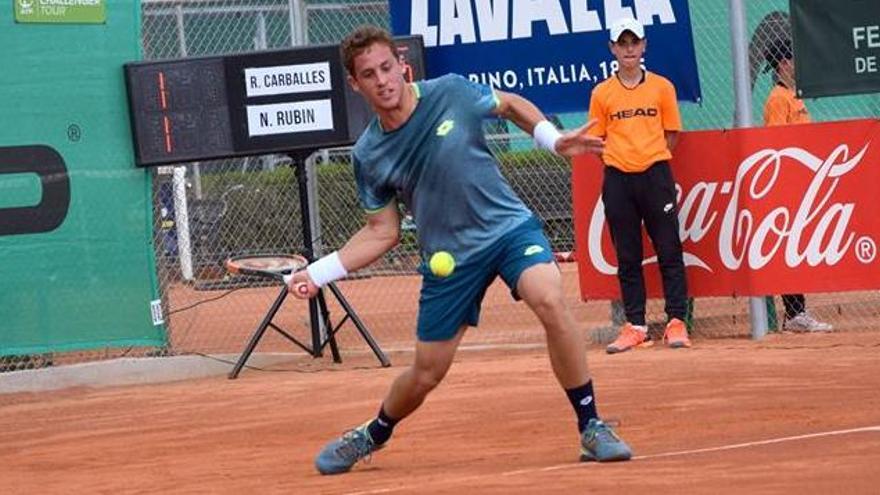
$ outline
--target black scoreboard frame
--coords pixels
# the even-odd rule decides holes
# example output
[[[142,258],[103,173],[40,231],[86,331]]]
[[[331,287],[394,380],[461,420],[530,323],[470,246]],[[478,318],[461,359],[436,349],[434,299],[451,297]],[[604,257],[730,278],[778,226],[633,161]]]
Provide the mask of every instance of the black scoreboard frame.
[[[373,115],[363,99],[349,87],[337,44],[312,46],[226,55],[127,63],[124,68],[136,166],[147,167],[206,160],[275,153],[306,153],[322,148],[350,145],[354,142]],[[316,89],[300,90],[294,85],[271,94],[248,94],[247,70],[275,70],[295,75],[296,68],[308,68],[306,78],[315,76]],[[291,108],[311,105],[315,108],[326,108],[329,101],[330,111],[318,117],[331,117],[332,127],[312,130],[278,131],[277,123],[268,118],[268,111],[291,112]],[[422,38],[418,36],[395,37],[408,73],[416,81],[425,75]],[[260,123],[276,129],[265,129],[255,134],[249,125],[249,113],[260,112],[263,107],[269,109]],[[279,121],[284,120],[281,115],[273,115]]]

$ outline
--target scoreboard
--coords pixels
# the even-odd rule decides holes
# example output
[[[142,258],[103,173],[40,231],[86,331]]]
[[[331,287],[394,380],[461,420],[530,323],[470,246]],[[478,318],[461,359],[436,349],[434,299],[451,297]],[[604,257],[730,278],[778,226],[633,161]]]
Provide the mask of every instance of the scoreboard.
[[[217,158],[308,150],[352,144],[373,115],[364,100],[349,87],[337,45],[322,45],[293,49],[266,51],[220,56],[131,63],[124,65],[136,162],[137,166],[152,166]],[[424,78],[422,37],[409,36],[395,39],[409,80]]]

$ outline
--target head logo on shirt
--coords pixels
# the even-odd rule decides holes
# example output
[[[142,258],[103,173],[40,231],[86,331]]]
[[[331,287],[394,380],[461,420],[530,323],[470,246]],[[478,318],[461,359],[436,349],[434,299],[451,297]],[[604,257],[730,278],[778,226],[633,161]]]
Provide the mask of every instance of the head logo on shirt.
[[[655,108],[636,108],[634,109],[629,109],[621,110],[610,115],[610,120],[628,119],[638,117],[656,117],[659,111]]]
[[[444,137],[453,129],[454,125],[454,120],[448,119],[439,124],[441,125],[437,127],[436,134],[437,136]]]

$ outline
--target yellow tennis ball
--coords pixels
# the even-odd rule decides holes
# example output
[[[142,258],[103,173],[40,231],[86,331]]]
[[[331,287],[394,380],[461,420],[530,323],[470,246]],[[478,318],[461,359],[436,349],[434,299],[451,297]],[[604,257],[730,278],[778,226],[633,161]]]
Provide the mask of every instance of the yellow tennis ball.
[[[455,267],[455,261],[452,255],[446,251],[438,251],[431,256],[429,263],[430,270],[435,276],[442,277],[447,277],[452,274]]]

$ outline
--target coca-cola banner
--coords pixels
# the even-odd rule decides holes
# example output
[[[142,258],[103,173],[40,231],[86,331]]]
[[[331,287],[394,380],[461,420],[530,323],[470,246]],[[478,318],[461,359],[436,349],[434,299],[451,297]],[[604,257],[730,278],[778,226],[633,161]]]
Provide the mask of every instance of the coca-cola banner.
[[[880,263],[877,259],[877,242],[880,232],[880,120],[861,120],[842,122],[722,131],[685,132],[675,150],[672,166],[677,185],[680,228],[690,296],[751,295],[839,291],[880,288]],[[619,298],[616,261],[601,200],[602,164],[595,156],[578,157],[573,163],[573,191],[577,258],[582,298]],[[657,259],[646,236],[644,267],[649,294],[653,297],[662,295]]]

